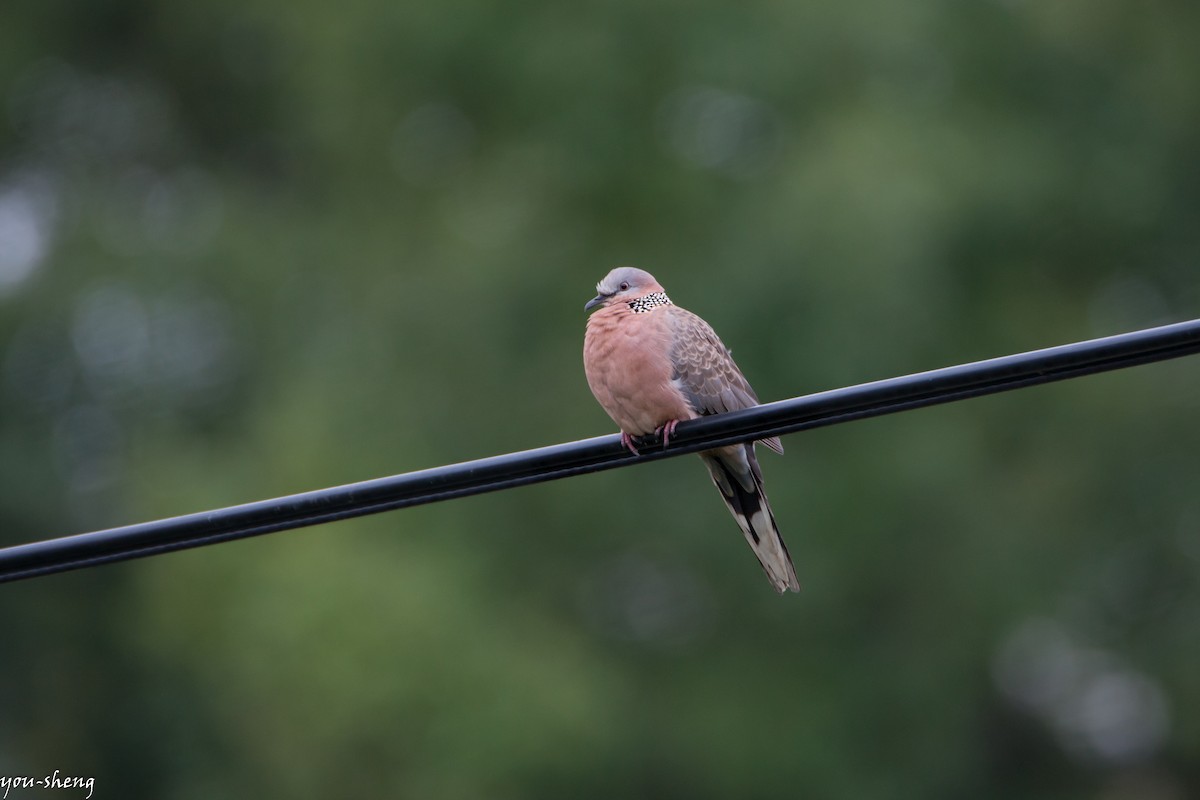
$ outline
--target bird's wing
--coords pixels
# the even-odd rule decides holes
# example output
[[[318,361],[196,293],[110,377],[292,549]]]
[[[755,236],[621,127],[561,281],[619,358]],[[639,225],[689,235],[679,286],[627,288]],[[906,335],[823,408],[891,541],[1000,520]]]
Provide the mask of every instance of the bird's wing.
[[[713,415],[755,406],[759,403],[752,388],[711,326],[698,316],[677,306],[670,306],[661,310],[670,314],[672,333],[669,357],[673,371],[673,380],[698,415]],[[777,436],[761,440],[763,444],[780,453],[784,451]]]

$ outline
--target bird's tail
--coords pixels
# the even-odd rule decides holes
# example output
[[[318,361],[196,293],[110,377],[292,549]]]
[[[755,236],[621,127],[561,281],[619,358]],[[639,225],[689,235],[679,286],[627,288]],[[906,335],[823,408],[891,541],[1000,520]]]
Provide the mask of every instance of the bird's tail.
[[[799,591],[799,583],[786,546],[779,532],[762,485],[762,477],[751,444],[746,444],[700,454],[726,505],[738,523],[772,585],[778,592]]]

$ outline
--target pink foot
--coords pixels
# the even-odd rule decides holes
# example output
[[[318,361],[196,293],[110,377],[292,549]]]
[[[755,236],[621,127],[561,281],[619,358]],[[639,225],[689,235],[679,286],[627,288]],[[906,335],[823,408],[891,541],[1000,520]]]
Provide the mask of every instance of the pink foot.
[[[663,440],[663,447],[666,448],[668,446],[670,438],[674,433],[679,420],[670,420],[655,430],[655,435],[661,435]]]
[[[640,454],[633,442],[633,437],[628,433],[622,430],[621,435],[621,444],[629,450],[633,454],[636,456]]]

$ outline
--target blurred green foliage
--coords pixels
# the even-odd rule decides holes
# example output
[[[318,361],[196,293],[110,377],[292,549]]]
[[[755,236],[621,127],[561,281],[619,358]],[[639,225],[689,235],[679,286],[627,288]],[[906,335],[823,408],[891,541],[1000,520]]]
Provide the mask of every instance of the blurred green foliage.
[[[0,537],[2,545],[227,505],[611,431],[581,377],[582,305],[609,267],[630,262],[653,271],[675,299],[713,323],[765,400],[1198,316],[1200,286],[1200,5],[1181,2],[674,3],[319,3],[9,0],[0,14]],[[774,597],[695,459],[677,460],[0,587],[0,775],[92,774],[98,797],[156,797],[1026,797],[1180,798],[1200,793],[1200,447],[1198,363],[1189,359],[789,437],[787,458],[764,457],[768,488],[806,591]]]

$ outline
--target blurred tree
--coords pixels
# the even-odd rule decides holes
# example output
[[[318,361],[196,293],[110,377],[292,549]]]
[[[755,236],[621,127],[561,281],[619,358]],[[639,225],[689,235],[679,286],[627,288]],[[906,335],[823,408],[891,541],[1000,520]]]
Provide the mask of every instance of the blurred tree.
[[[609,266],[632,262],[654,271],[678,302],[711,320],[766,399],[1197,316],[1200,276],[1200,9],[1192,4],[964,3],[652,4],[301,4],[13,1],[0,17],[0,544],[213,507],[604,432],[610,425],[588,395],[579,362],[584,302]],[[782,601],[769,593],[697,463],[680,460],[0,588],[0,775],[94,774],[97,792],[132,797],[395,795],[417,797],[917,796],[1178,798],[1198,790],[1200,505],[1195,488],[1200,376],[1188,360],[794,436],[786,459],[766,459],[767,483],[806,590]]]

